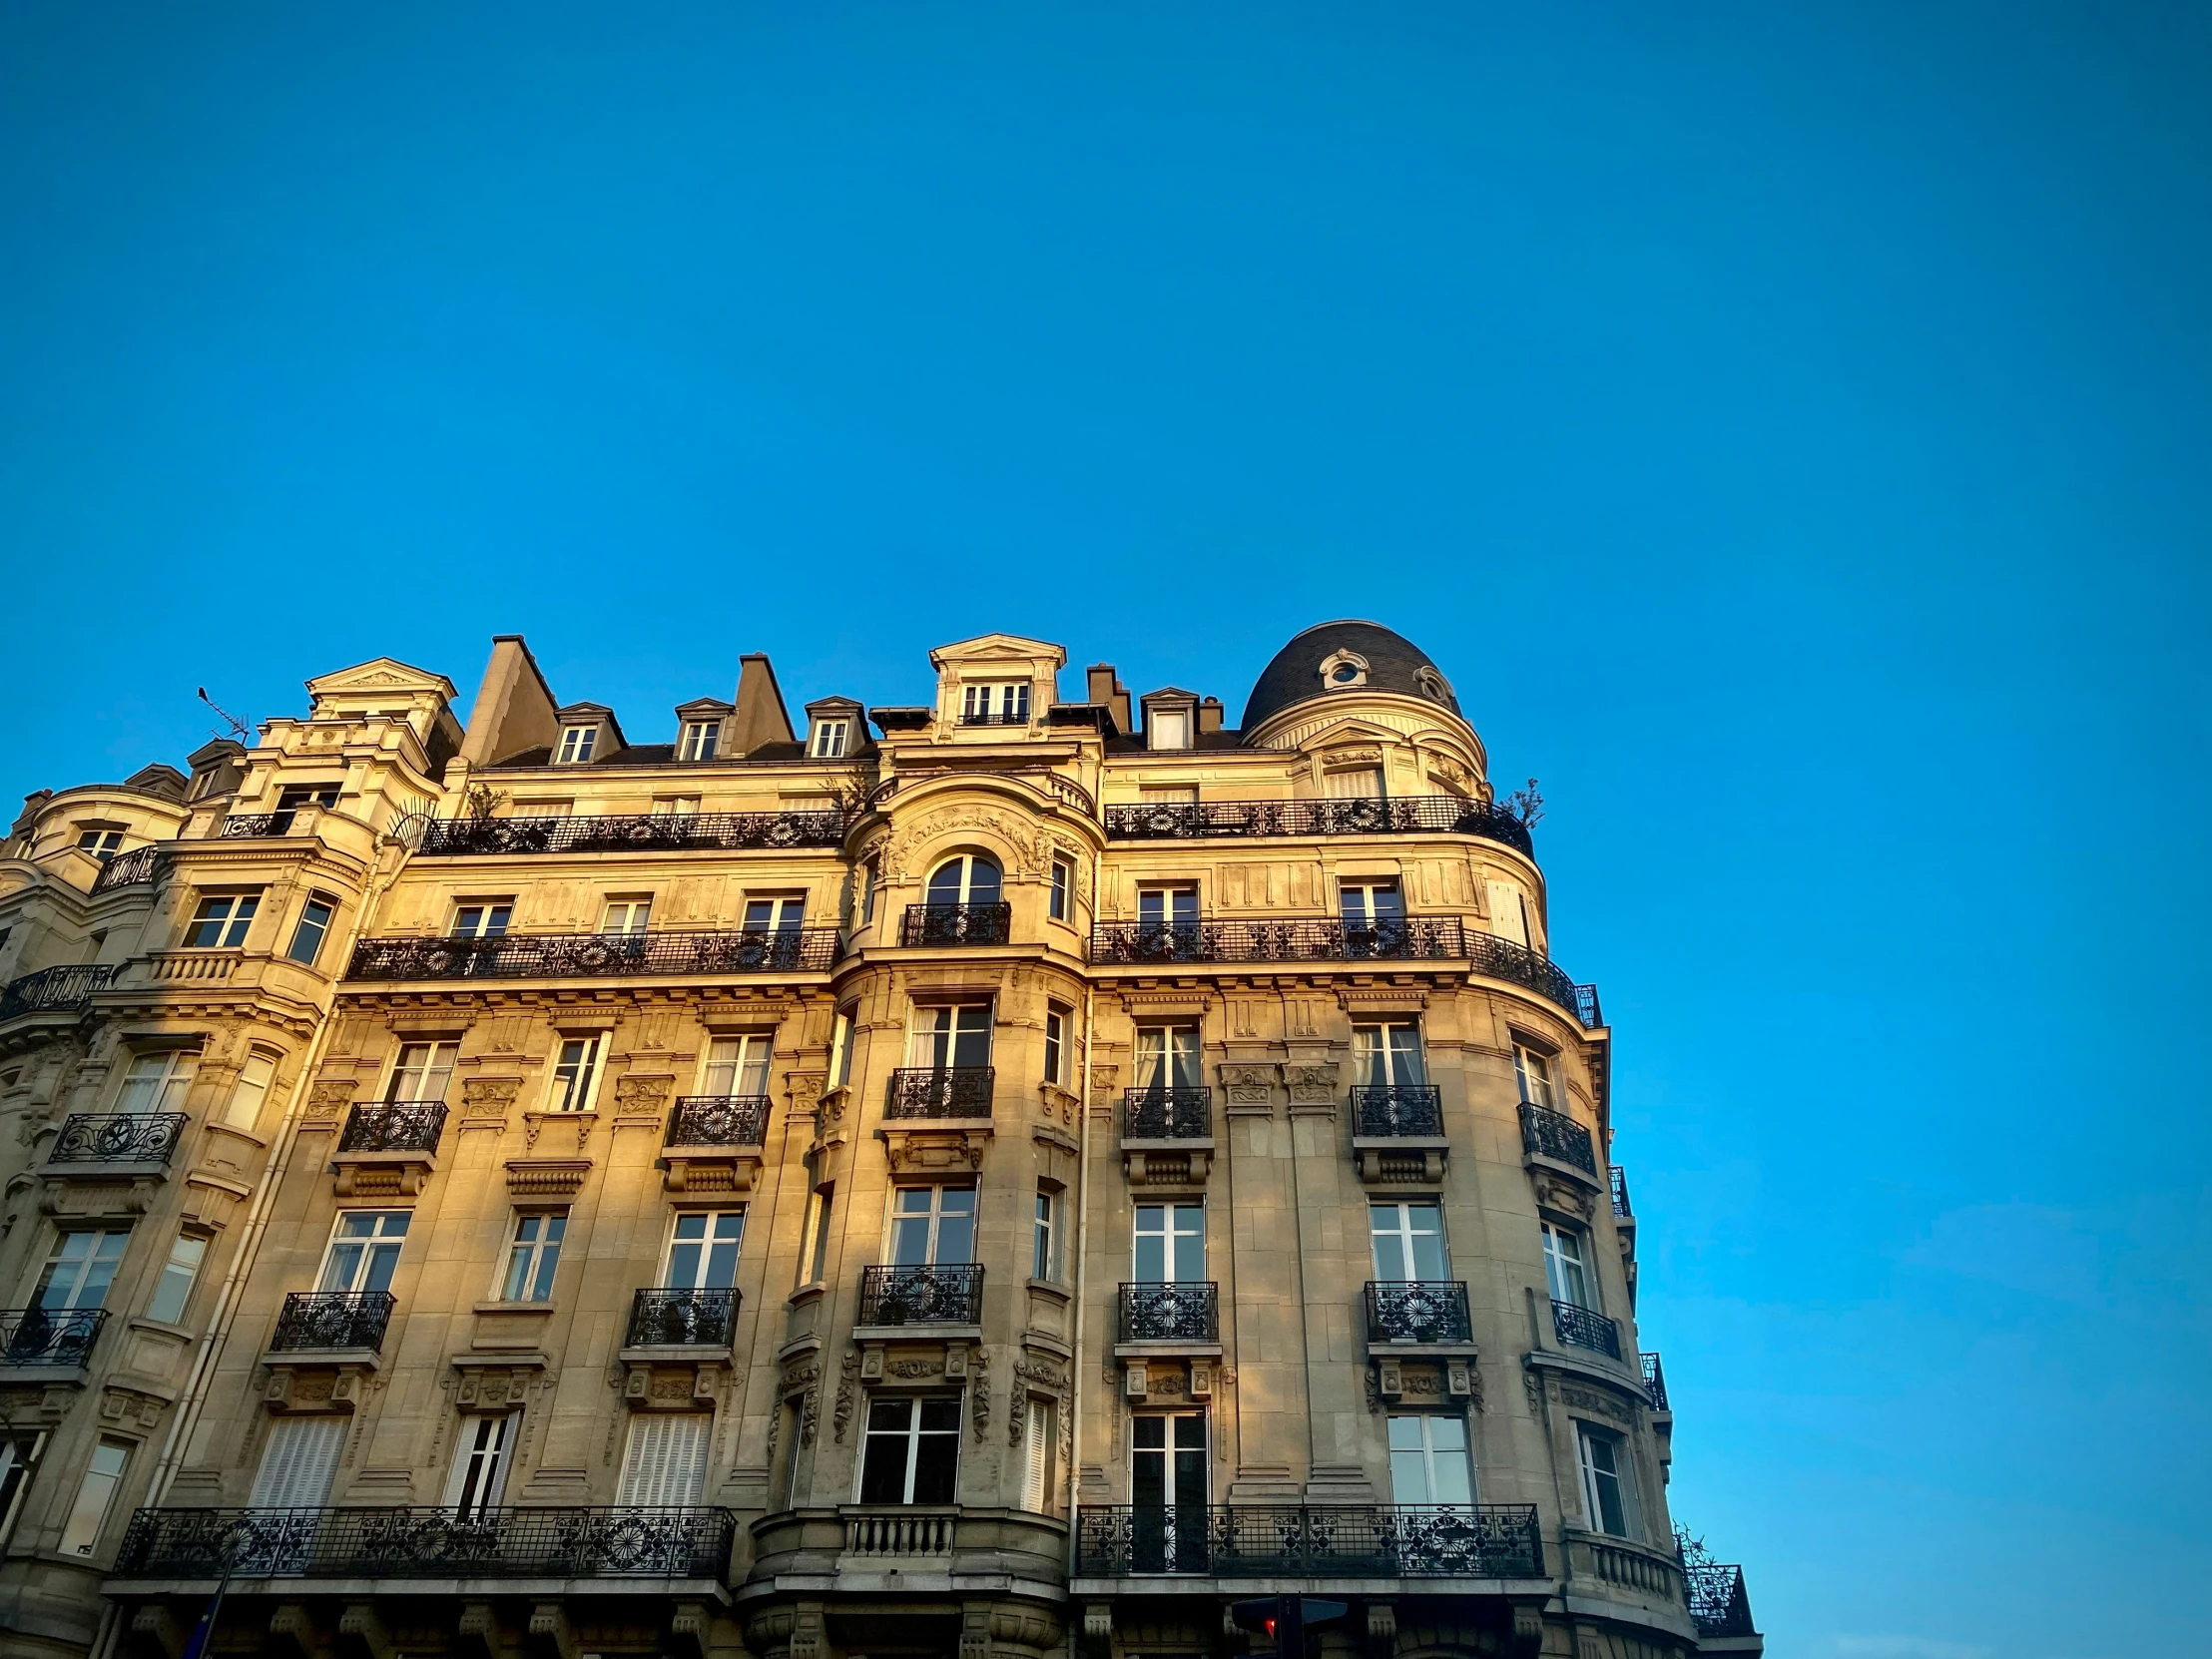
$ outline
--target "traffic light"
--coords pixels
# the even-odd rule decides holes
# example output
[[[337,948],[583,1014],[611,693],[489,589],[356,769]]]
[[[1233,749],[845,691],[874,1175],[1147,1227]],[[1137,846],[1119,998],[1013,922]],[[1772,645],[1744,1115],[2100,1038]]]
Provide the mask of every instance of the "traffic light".
[[[1239,1627],[1265,1634],[1275,1642],[1278,1659],[1308,1659],[1308,1635],[1345,1619],[1348,1609],[1345,1602],[1290,1595],[1246,1599],[1232,1604],[1232,1617]]]

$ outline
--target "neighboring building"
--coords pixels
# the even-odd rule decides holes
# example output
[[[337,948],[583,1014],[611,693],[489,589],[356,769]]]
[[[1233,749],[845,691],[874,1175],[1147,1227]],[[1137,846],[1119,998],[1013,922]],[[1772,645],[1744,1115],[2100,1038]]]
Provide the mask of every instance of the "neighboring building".
[[[519,637],[499,639],[464,732],[444,679],[384,660],[310,682],[311,714],[119,785],[33,797],[0,861],[0,1107],[14,1122],[0,1251],[0,1629],[8,1652],[176,1655],[221,1585],[214,1652],[428,1654],[1155,1659],[1241,1650],[1230,1602],[1291,1589],[1348,1604],[1329,1653],[1635,1659],[1760,1651],[1738,1571],[1678,1550],[1665,1499],[1671,1420],[1656,1361],[1635,1342],[1633,1217],[1609,1148],[1608,1037],[1595,997],[1549,961],[1546,890],[1521,821],[1492,801],[1483,749],[1434,663],[1386,628],[1342,621],[1299,634],[1262,673],[1235,731],[1217,699],[1169,688],[1135,701],[1105,666],[1063,703],[1058,647],[996,634],[937,650],[930,703],[884,709],[824,697],[795,732],[767,657],[745,657],[735,698],[683,704],[669,744],[630,744],[612,709],[555,698]]]

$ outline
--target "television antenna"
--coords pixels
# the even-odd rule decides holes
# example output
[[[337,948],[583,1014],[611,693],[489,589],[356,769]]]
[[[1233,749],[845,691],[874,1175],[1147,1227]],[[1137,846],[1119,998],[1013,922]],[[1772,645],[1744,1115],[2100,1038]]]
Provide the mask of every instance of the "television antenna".
[[[197,691],[198,699],[205,703],[227,723],[230,729],[228,733],[218,730],[213,734],[219,738],[229,737],[250,747],[252,735],[250,727],[216,703],[209,696],[204,686]]]

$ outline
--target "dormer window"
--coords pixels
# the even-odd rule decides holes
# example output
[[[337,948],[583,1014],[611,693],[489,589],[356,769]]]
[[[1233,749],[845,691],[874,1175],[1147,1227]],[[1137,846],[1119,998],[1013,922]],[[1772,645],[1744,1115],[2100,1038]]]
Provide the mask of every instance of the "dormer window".
[[[570,726],[563,731],[556,757],[557,764],[584,764],[592,760],[599,729],[595,726]]]
[[[1324,658],[1320,670],[1325,687],[1332,691],[1355,689],[1367,685],[1370,664],[1365,657],[1356,652],[1340,650]]]
[[[819,720],[815,726],[811,753],[814,758],[829,759],[842,758],[848,750],[851,723],[845,719]]]
[[[720,723],[711,721],[690,721],[685,724],[680,747],[680,759],[687,762],[703,762],[715,758],[719,741]]]
[[[1151,750],[1182,750],[1190,747],[1189,714],[1184,709],[1150,711],[1147,725],[1149,744]]]
[[[1027,682],[990,684],[970,684],[963,689],[961,725],[1022,725],[1028,723],[1030,707],[1030,686]]]
[[[93,828],[80,832],[77,842],[77,846],[105,863],[120,850],[123,832],[120,829],[105,829]]]

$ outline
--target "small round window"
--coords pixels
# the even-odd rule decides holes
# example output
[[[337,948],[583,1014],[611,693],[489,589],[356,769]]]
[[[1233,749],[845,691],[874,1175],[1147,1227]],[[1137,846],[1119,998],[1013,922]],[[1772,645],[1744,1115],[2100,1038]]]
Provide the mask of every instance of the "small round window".
[[[1357,688],[1366,685],[1369,665],[1364,657],[1350,651],[1340,651],[1324,659],[1321,665],[1321,674],[1326,687],[1333,690]]]

